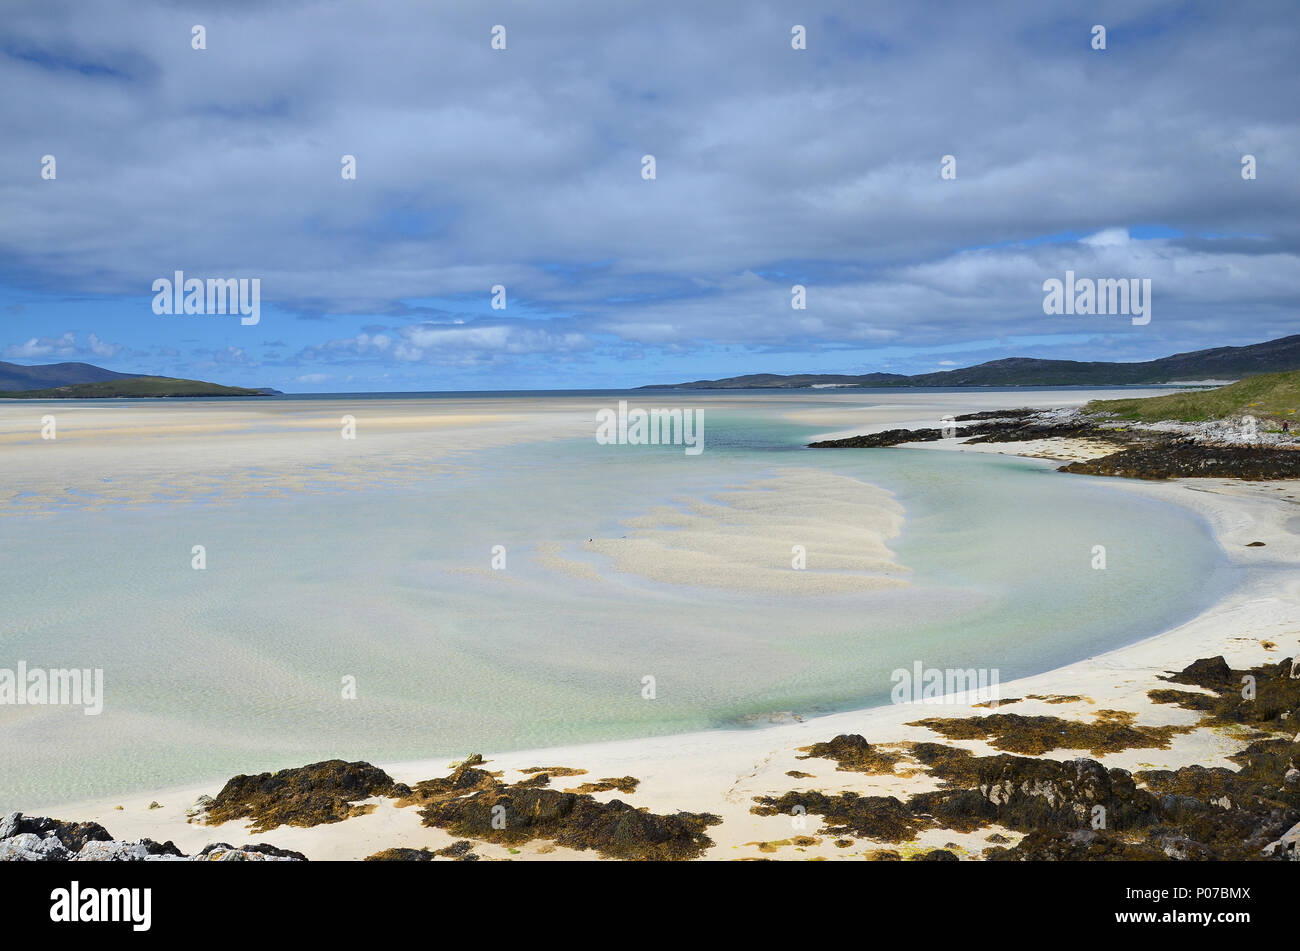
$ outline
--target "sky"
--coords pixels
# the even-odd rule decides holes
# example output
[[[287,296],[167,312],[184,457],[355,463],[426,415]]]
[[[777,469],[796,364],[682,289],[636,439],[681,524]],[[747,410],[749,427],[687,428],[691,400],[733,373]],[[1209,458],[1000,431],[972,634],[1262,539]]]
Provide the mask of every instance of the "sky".
[[[754,373],[928,372],[1010,356],[1138,361],[1206,347],[1247,344],[1300,332],[1300,20],[1294,2],[831,2],[439,0],[224,2],[5,0],[0,34],[0,360],[28,364],[79,360],[114,369],[300,392],[612,388]],[[1043,283],[1070,270],[1080,277],[1151,280],[1151,322],[1137,326],[1125,315],[1046,315]],[[154,313],[154,282],[180,271],[187,277],[259,280],[260,317]],[[792,285],[806,287],[806,308],[792,308]]]

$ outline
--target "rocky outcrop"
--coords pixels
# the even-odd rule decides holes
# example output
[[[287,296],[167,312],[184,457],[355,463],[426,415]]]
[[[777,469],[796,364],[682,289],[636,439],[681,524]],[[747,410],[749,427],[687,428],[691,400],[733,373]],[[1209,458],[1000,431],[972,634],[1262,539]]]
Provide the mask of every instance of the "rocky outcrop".
[[[1233,478],[1251,481],[1300,478],[1300,450],[1292,449],[1236,446],[1204,446],[1176,440],[1166,445],[1124,449],[1118,452],[1091,460],[1073,462],[1058,469],[1063,472],[1153,480],[1180,478]]]
[[[630,776],[622,777],[607,777],[594,782],[586,782],[576,787],[564,790],[567,792],[583,794],[615,790],[626,795],[634,794],[641,780]]]
[[[0,821],[0,841],[24,834],[31,834],[43,839],[52,837],[71,853],[77,853],[88,843],[94,841],[106,842],[113,838],[102,825],[93,822],[77,823],[41,817],[29,817],[15,811]]]
[[[882,842],[910,842],[922,831],[944,829],[968,832],[994,825],[1026,834],[1017,844],[984,850],[989,860],[1231,860],[1296,860],[1300,842],[1300,736],[1294,732],[1300,719],[1300,677],[1293,657],[1244,671],[1233,671],[1222,657],[1201,659],[1161,679],[1210,691],[1154,690],[1152,698],[1205,711],[1202,723],[1250,726],[1257,738],[1228,758],[1240,768],[1192,766],[1132,773],[1085,758],[1059,760],[1006,754],[983,757],[961,747],[931,741],[897,745],[908,765],[925,768],[941,787],[906,798],[796,790],[780,796],[756,797],[751,812],[760,815],[820,816],[823,834],[856,836]],[[982,739],[1001,747],[1038,753],[1060,748],[1096,748],[1103,752],[1163,744],[1172,734],[1199,727],[1136,727],[1130,714],[1101,710],[1091,725],[1050,717],[1003,715],[931,719],[916,722],[953,739]],[[876,751],[859,735],[843,735],[805,749],[851,765]]]
[[[444,848],[437,850],[405,848],[392,848],[378,852],[366,857],[365,861],[407,861],[428,862],[440,857],[456,861],[474,862],[481,858],[472,851],[473,844],[467,840],[460,840]]]
[[[840,734],[830,741],[800,748],[800,752],[805,754],[798,759],[823,758],[836,761],[838,771],[851,771],[872,774],[891,774],[901,755],[874,747],[859,734]]]
[[[369,811],[369,807],[353,805],[358,801],[377,796],[399,798],[411,795],[409,787],[393,781],[383,770],[368,763],[331,760],[305,766],[249,776],[241,774],[228,781],[218,795],[207,804],[202,818],[210,826],[237,819],[252,819],[252,831],[265,832],[284,824],[302,827],[338,822]]]
[[[1168,703],[1205,712],[1202,723],[1250,725],[1259,728],[1293,732],[1300,727],[1300,677],[1295,668],[1300,658],[1287,658],[1275,663],[1238,671],[1231,670],[1222,656],[1196,661],[1180,672],[1160,678],[1172,683],[1193,685],[1211,691],[1213,695],[1189,691],[1166,689],[1150,691],[1148,695],[1155,702]]]
[[[1061,761],[1012,756],[972,757],[955,769],[945,768],[942,760],[929,758],[922,749],[917,760],[930,761],[932,774],[944,779],[949,788],[915,795],[908,802],[913,813],[930,817],[942,827],[966,831],[993,824],[1024,832],[1046,828],[1079,829],[1101,820],[1110,829],[1129,829],[1150,824],[1158,808],[1154,795],[1138,789],[1131,775],[1123,769],[1108,769],[1090,758]]]
[[[940,429],[920,429],[916,430],[894,429],[871,434],[857,435],[850,437],[815,442],[809,444],[807,448],[873,448],[888,447],[910,442],[935,441],[943,437]]]
[[[1300,861],[1300,824],[1297,824],[1277,840],[1265,847],[1264,853],[1270,857],[1292,861]]]
[[[1213,477],[1255,480],[1300,478],[1300,448],[1290,436],[1240,432],[1225,424],[1201,423],[1126,424],[1105,416],[1070,409],[1041,411],[1017,410],[983,412],[954,417],[954,428],[946,432],[967,444],[1024,442],[1051,438],[1090,439],[1115,447],[1115,451],[1095,459],[1068,463],[1057,470],[1072,473],[1157,480],[1186,477]],[[934,427],[912,430],[896,429],[810,443],[808,448],[878,448],[945,439],[945,431]]]
[[[1010,752],[1037,754],[1059,749],[1081,749],[1099,755],[1131,748],[1168,748],[1171,736],[1190,732],[1194,728],[1179,726],[1140,726],[1133,723],[1134,715],[1125,711],[1099,710],[1090,724],[1049,716],[1024,716],[1016,714],[998,714],[976,717],[954,718],[931,718],[909,722],[909,726],[924,726],[950,739],[976,739],[988,741],[992,747]]]
[[[96,823],[73,823],[42,817],[28,817],[14,811],[0,820],[0,861],[287,861],[306,861],[302,854],[263,844],[236,847],[223,843],[208,845],[197,855],[187,856],[170,841],[161,844],[147,838],[135,842],[114,840],[105,828]]]
[[[580,850],[593,849],[608,857],[638,860],[672,860],[696,858],[714,844],[704,831],[721,820],[716,815],[681,812],[671,815],[657,815],[615,799],[603,804],[588,794],[559,791],[529,784],[506,785],[498,776],[472,767],[473,757],[448,776],[419,782],[399,805],[420,805],[423,824],[444,829],[460,836],[511,845],[538,839],[549,839],[557,845]]]
[[[1170,857],[1152,845],[1130,843],[1114,833],[1090,829],[1067,831],[1034,831],[1013,848],[991,850],[987,857],[991,861],[1162,861]]]
[[[756,797],[751,812],[757,815],[770,816],[783,815],[791,817],[792,821],[806,821],[802,817],[815,814],[824,818],[823,833],[829,836],[851,836],[893,843],[911,841],[921,831],[934,825],[927,817],[914,814],[907,804],[893,796],[862,796],[852,791],[830,796],[817,791],[791,791],[779,797]]]

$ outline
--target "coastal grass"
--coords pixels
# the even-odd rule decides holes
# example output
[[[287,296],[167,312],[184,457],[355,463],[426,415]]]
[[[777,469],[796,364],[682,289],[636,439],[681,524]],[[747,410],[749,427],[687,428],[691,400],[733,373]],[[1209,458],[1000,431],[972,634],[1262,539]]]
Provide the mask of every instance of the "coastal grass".
[[[44,389],[0,392],[0,399],[82,399],[255,396],[265,395],[256,390],[185,379],[149,376],[126,379],[76,384]]]
[[[1294,420],[1300,407],[1300,370],[1254,376],[1220,388],[1153,397],[1091,401],[1083,409],[1089,413],[1110,413],[1122,419],[1146,422],[1169,420],[1199,422],[1247,415],[1278,420]]]

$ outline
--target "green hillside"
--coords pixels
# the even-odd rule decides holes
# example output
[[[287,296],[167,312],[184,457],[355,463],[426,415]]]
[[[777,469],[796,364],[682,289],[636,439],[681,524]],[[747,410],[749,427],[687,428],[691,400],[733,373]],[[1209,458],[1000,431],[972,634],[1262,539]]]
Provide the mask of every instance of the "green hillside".
[[[1219,388],[1139,399],[1095,400],[1085,406],[1085,411],[1113,413],[1124,419],[1148,422],[1171,420],[1194,422],[1248,415],[1261,419],[1294,420],[1300,407],[1300,370],[1258,375]]]
[[[125,379],[76,384],[47,389],[0,392],[0,398],[11,399],[83,399],[256,396],[265,395],[256,390],[226,386],[200,381],[161,377],[142,376]]]

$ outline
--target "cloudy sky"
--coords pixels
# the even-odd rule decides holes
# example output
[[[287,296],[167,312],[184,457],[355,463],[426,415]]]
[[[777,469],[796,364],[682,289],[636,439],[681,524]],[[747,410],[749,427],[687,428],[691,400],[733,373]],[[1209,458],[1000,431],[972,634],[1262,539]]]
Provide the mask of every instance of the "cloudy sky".
[[[117,369],[305,391],[613,387],[760,372],[923,372],[1013,355],[1126,361],[1300,333],[1300,66],[1300,19],[1292,2],[829,2],[440,0],[184,2],[5,2],[0,35],[0,359],[26,364],[78,359]],[[1152,319],[1044,315],[1042,282],[1070,269],[1080,276],[1152,280]],[[179,269],[188,277],[260,279],[261,323],[244,327],[236,316],[155,315],[152,282]],[[792,284],[807,285],[807,309],[791,309]],[[356,156],[356,180],[341,176],[343,155]],[[506,287],[506,309],[491,308],[493,285]],[[792,49],[793,26],[806,27],[806,50]],[[1092,49],[1095,24],[1106,26],[1106,50]],[[1242,178],[1245,154],[1256,157],[1256,179]],[[505,50],[491,48],[495,25],[505,26]],[[955,157],[956,178],[941,177],[943,156]],[[645,154],[655,156],[656,178],[642,178]],[[204,27],[206,49],[193,49],[193,26]],[[55,178],[42,177],[44,156],[55,157]]]

